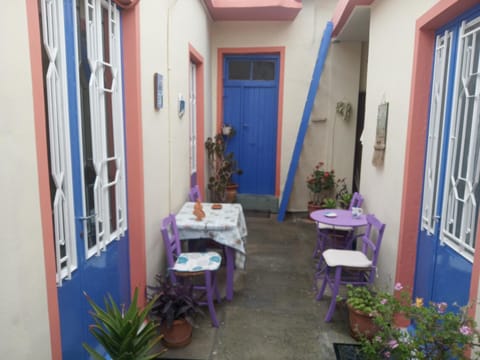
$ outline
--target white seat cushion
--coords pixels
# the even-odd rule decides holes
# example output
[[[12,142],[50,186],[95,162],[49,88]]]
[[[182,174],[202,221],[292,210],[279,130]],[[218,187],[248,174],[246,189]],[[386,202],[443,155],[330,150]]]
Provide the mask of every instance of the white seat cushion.
[[[213,271],[217,270],[220,266],[222,258],[218,253],[212,251],[210,252],[205,252],[185,253],[181,253],[177,259],[173,268],[174,271],[183,272]]]
[[[321,230],[335,230],[348,231],[352,231],[353,229],[352,227],[344,226],[334,226],[321,223],[318,223],[318,229]]]
[[[326,263],[330,267],[335,267],[340,266],[360,268],[366,268],[371,267],[372,263],[364,253],[360,251],[348,250],[329,249],[324,251],[322,255]]]

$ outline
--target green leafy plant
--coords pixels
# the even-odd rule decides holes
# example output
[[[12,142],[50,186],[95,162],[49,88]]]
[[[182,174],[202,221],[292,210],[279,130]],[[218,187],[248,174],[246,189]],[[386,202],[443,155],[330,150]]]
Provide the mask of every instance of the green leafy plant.
[[[478,344],[478,333],[474,320],[467,315],[467,307],[459,307],[457,312],[450,311],[448,303],[431,303],[425,306],[422,299],[418,298],[412,302],[409,292],[403,289],[402,284],[396,283],[393,295],[386,292],[372,292],[365,287],[365,291],[358,288],[349,292],[353,299],[346,302],[372,313],[374,322],[379,329],[371,339],[361,338],[361,349],[362,357],[367,360],[386,359],[444,360],[451,359],[469,359],[466,353]],[[394,325],[395,316],[402,316],[413,324],[411,332]]]
[[[197,301],[194,296],[194,289],[192,284],[183,284],[179,282],[174,283],[167,277],[157,273],[156,280],[158,285],[148,287],[149,291],[149,296],[152,300],[151,313],[160,323],[160,325],[165,324],[167,328],[171,328],[174,321],[178,319],[183,318],[193,326],[195,326],[194,318],[196,314],[204,315],[203,311],[201,310]]]
[[[336,208],[337,204],[336,200],[333,198],[324,198],[322,202],[321,207],[327,209],[332,209]]]
[[[208,188],[211,192],[212,197],[212,201],[219,202],[223,202],[225,199],[225,192],[228,185],[232,184],[232,176],[236,174],[240,175],[244,172],[239,168],[232,152],[226,153],[227,141],[235,135],[235,129],[229,125],[230,131],[225,135],[219,133],[212,137],[207,138],[205,145],[210,173],[208,184]]]
[[[157,333],[158,324],[148,319],[148,315],[156,299],[152,299],[142,310],[137,306],[138,295],[138,289],[136,287],[132,301],[127,310],[124,305],[118,306],[110,294],[104,299],[105,310],[99,306],[85,293],[87,300],[93,309],[90,313],[96,324],[90,325],[89,330],[99,343],[113,360],[149,360],[158,358],[165,350],[158,352],[152,354],[153,349],[160,341],[162,336]],[[97,351],[84,342],[82,345],[95,360],[106,360]]]
[[[348,283],[347,288],[347,298],[346,300],[347,304],[357,310],[367,314],[371,314],[378,309],[377,308],[380,303],[375,293],[365,286],[354,286]]]

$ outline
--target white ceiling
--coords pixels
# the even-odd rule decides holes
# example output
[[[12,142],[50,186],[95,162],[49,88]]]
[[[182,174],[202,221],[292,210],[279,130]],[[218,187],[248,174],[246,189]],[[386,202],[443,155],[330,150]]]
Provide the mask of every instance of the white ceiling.
[[[370,13],[370,7],[366,6],[356,6],[353,11],[351,15],[335,40],[340,41],[368,41],[369,37]]]

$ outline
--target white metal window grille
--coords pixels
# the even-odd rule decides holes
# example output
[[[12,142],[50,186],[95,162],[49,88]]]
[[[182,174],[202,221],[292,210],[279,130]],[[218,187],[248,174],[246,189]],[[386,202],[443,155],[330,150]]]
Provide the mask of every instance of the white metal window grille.
[[[439,217],[437,213],[439,179],[439,174],[445,121],[446,117],[446,106],[448,95],[448,76],[450,69],[452,38],[452,31],[445,31],[442,35],[437,35],[435,47],[434,62],[434,67],[428,131],[424,185],[422,212],[422,230],[426,230],[429,234],[433,234],[435,230],[435,224]]]
[[[480,168],[480,64],[480,16],[470,21],[463,21],[460,27],[453,102],[453,106],[447,164],[441,227],[441,240],[472,261],[475,247],[476,224],[478,215],[478,202],[480,198],[479,178]]]
[[[78,50],[79,78],[84,80],[85,86],[80,93],[81,112],[82,150],[84,178],[84,199],[86,239],[85,244],[88,257],[101,252],[110,241],[120,238],[127,230],[124,136],[120,24],[120,12],[111,0],[77,0],[77,14]]]
[[[65,44],[63,8],[63,2],[59,0],[40,0],[42,40],[43,46],[43,63],[45,78],[45,93],[48,128],[49,162],[55,252],[56,258],[56,281],[58,286],[62,286],[62,280],[71,277],[71,272],[77,268],[77,258],[75,240],[75,222],[73,206],[72,175],[70,156],[70,140],[68,104],[68,94],[66,84]]]
[[[196,173],[197,169],[197,155],[196,151],[197,143],[197,129],[196,106],[196,64],[190,61],[190,91],[189,98],[190,130],[190,166],[191,174]]]

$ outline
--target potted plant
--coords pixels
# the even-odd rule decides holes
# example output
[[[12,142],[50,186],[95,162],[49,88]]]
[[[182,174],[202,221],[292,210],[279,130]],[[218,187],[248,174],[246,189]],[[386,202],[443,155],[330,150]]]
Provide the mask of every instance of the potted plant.
[[[86,293],[85,295],[93,310],[91,314],[96,324],[90,325],[89,330],[92,334],[103,347],[111,359],[138,360],[146,360],[157,359],[165,350],[159,352],[153,353],[153,348],[160,342],[161,338],[157,332],[158,324],[148,319],[148,315],[157,298],[154,298],[142,309],[137,306],[138,293],[138,288],[136,288],[130,305],[126,310],[124,305],[119,307],[110,295],[104,299],[105,305],[105,310],[98,306]],[[102,360],[106,359],[88,344],[84,343],[82,345],[95,360]]]
[[[234,156],[233,152],[226,153],[227,144],[228,140],[232,138],[235,134],[235,130],[232,126],[228,126],[229,130],[225,136],[223,133],[219,133],[212,137],[207,138],[205,145],[209,165],[210,175],[208,183],[208,189],[210,190],[213,203],[214,202],[234,202],[236,198],[236,193],[238,185],[233,183],[232,176],[236,174],[241,175],[242,171],[238,166]]]
[[[184,347],[190,343],[192,334],[192,327],[195,325],[193,317],[197,314],[203,314],[194,296],[194,290],[193,285],[184,284],[179,282],[173,282],[168,278],[159,274],[156,276],[157,286],[148,286],[149,292],[149,297],[155,299],[151,311],[152,316],[158,320],[160,324],[160,330],[163,336],[163,342],[165,346],[172,348]]]
[[[347,296],[346,303],[348,308],[350,332],[351,336],[357,340],[364,338],[371,339],[378,331],[378,326],[374,323],[373,319],[378,307],[380,304],[378,297],[372,290],[365,286],[354,286],[348,283],[347,288]]]
[[[348,209],[349,206],[352,199],[353,195],[350,191],[349,193],[346,183],[345,178],[341,178],[343,179],[338,179],[335,184],[335,190],[336,194],[335,196],[337,204],[343,209]]]
[[[457,311],[450,311],[449,306],[446,302],[423,304],[423,299],[418,298],[412,301],[409,292],[404,290],[402,284],[398,283],[395,286],[395,292],[393,296],[385,293],[376,293],[373,299],[377,305],[374,311],[374,321],[378,329],[375,335],[371,339],[361,338],[361,348],[362,358],[369,360],[390,358],[395,359],[426,359],[430,360],[465,359],[470,359],[470,353],[474,346],[478,346],[479,333],[476,329],[476,325],[473,319],[467,315],[468,306],[458,308]],[[392,318],[399,312],[405,319],[410,320],[412,325],[406,331],[395,326]]]
[[[310,175],[306,179],[307,186],[310,192],[310,200],[308,204],[308,208],[309,212],[322,208],[322,203],[325,198],[331,198],[335,189],[335,175],[334,170],[327,171],[323,169],[324,163],[320,161],[315,167]]]
[[[321,208],[326,209],[335,209],[337,205],[337,203],[335,199],[333,198],[324,198],[321,205]]]

